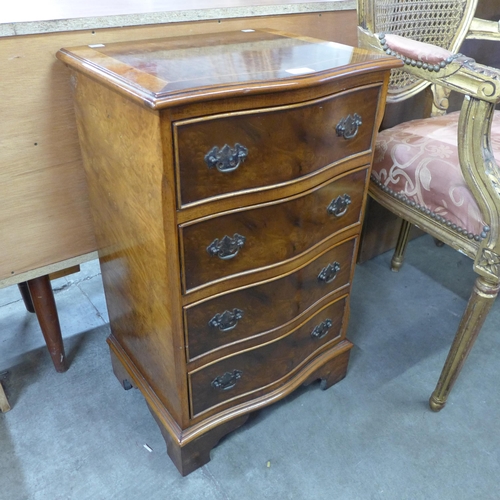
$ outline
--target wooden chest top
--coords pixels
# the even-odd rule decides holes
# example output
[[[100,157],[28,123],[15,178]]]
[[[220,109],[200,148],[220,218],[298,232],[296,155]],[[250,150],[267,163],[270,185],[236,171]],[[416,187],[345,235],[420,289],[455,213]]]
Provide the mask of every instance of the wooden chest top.
[[[67,64],[142,103],[156,109],[173,106],[180,103],[215,99],[225,95],[244,95],[283,90],[287,87],[294,88],[311,85],[313,79],[319,84],[327,79],[345,75],[345,69],[348,65],[350,73],[372,66],[374,71],[394,66],[394,58],[331,42],[269,30],[243,30],[239,31],[107,44],[88,45],[59,51],[57,56]]]

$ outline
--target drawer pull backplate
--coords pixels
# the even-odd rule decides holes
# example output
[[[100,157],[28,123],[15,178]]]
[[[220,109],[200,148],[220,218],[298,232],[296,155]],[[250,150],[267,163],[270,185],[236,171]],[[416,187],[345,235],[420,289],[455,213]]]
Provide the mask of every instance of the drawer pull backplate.
[[[355,112],[351,117],[350,113],[347,117],[341,119],[339,123],[337,124],[336,129],[337,136],[342,137],[347,140],[352,139],[357,135],[359,128],[362,124],[362,117]]]
[[[226,235],[221,241],[217,238],[208,245],[207,250],[208,254],[212,256],[212,257],[216,255],[220,258],[218,259],[227,260],[231,259],[236,256],[245,243],[246,238],[235,232],[232,238]]]
[[[329,330],[329,329],[332,325],[333,324],[331,319],[326,319],[325,321],[315,327],[313,331],[311,333],[311,337],[315,339],[320,339],[324,337],[328,334]]]
[[[328,214],[333,215],[340,217],[346,213],[349,205],[351,204],[351,197],[347,194],[343,194],[345,195],[340,195],[330,203],[327,209]]]
[[[327,283],[331,283],[336,277],[341,268],[340,264],[336,261],[329,264],[321,270],[317,278],[319,282]]]
[[[241,379],[243,372],[239,370],[233,370],[233,373],[227,372],[223,375],[219,376],[214,379],[211,383],[212,387],[219,390],[224,391],[228,390],[234,387],[239,379]]]
[[[246,240],[244,236],[235,233],[232,238],[226,235],[220,240],[217,237],[206,249],[210,256],[217,256],[223,260],[228,260],[236,256],[241,248],[242,248]]]
[[[236,170],[247,157],[248,155],[248,149],[237,142],[233,148],[226,144],[220,149],[215,145],[205,156],[205,161],[209,169],[216,168],[219,172],[228,173]]]
[[[208,325],[213,328],[219,328],[220,331],[224,332],[229,331],[235,328],[239,321],[243,316],[243,311],[239,309],[234,308],[232,312],[225,310],[223,314],[217,313],[208,323]]]

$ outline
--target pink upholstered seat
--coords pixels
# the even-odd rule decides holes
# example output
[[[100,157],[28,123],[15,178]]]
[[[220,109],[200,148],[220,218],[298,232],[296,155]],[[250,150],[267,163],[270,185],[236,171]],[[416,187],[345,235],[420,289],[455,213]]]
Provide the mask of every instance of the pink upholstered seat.
[[[372,174],[372,180],[385,191],[409,204],[428,210],[434,218],[463,233],[467,233],[469,238],[479,239],[485,237],[485,224],[481,217],[477,204],[466,184],[460,168],[457,144],[457,131],[459,111],[442,116],[407,122],[379,133],[376,148]],[[492,144],[496,161],[500,164],[500,112],[496,110],[492,127]]]

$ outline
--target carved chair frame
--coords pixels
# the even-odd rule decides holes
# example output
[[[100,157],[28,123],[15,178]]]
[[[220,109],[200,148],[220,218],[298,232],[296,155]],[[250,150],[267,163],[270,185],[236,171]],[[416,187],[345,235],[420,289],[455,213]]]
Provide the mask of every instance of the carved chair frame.
[[[490,308],[498,293],[500,282],[500,170],[495,161],[491,147],[491,126],[495,105],[500,102],[500,70],[478,64],[472,59],[457,53],[464,39],[500,40],[499,22],[482,20],[474,17],[478,0],[455,0],[462,12],[454,28],[454,34],[444,47],[455,55],[438,67],[429,68],[383,46],[384,35],[378,31],[377,17],[382,3],[384,9],[396,7],[405,0],[358,0],[358,34],[360,46],[381,52],[391,53],[406,62],[401,70],[411,75],[412,79],[408,85],[398,88],[396,77],[390,84],[387,102],[398,102],[411,97],[432,84],[433,96],[432,115],[444,114],[448,105],[448,95],[452,89],[465,95],[461,110],[458,128],[458,148],[461,170],[468,186],[477,202],[483,218],[487,225],[487,233],[477,240],[466,234],[460,234],[418,207],[413,207],[390,195],[371,183],[369,193],[378,202],[404,220],[396,252],[401,260],[408,237],[409,223],[416,225],[437,239],[462,252],[474,260],[474,271],[479,275],[438,384],[430,400],[431,409],[437,411],[442,408]],[[427,8],[434,0],[410,0],[417,12],[420,7]],[[421,42],[437,45],[434,40],[422,36]],[[393,33],[401,36],[406,33]]]

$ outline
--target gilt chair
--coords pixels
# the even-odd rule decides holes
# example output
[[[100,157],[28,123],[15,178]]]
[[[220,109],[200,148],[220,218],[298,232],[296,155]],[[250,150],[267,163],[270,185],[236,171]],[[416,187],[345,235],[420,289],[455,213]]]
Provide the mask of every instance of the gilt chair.
[[[403,219],[400,233],[392,263],[393,270],[398,270],[402,264],[410,227],[414,224],[438,240],[464,253],[474,261],[473,270],[478,275],[437,385],[429,400],[431,410],[438,411],[443,408],[454,383],[473,345],[499,290],[500,280],[500,171],[497,164],[500,160],[500,112],[495,112],[495,106],[500,100],[500,70],[482,65],[457,52],[465,38],[500,40],[499,23],[477,19],[474,15],[478,0],[358,0],[358,37],[361,46],[394,55],[403,60],[405,66],[392,72],[387,102],[400,102],[430,87],[432,91],[429,117],[404,123],[379,133],[369,191],[372,198]],[[460,111],[446,114],[449,94],[453,90],[465,95]]]

